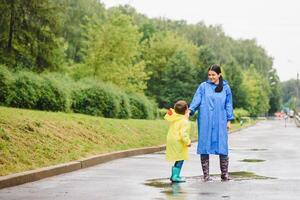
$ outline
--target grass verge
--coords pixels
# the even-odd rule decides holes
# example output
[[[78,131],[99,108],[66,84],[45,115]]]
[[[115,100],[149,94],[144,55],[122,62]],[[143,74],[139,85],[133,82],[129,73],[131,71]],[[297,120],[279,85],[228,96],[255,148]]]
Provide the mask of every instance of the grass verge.
[[[54,112],[35,111],[31,110],[2,107],[0,107],[0,176],[63,163],[76,160],[98,154],[134,148],[153,146],[165,144],[166,135],[168,127],[168,123],[163,120],[137,120],[131,119],[127,120],[103,118],[79,114]],[[193,123],[193,130],[191,136],[192,140],[197,138],[196,124]],[[232,129],[239,128],[239,126],[234,125]]]

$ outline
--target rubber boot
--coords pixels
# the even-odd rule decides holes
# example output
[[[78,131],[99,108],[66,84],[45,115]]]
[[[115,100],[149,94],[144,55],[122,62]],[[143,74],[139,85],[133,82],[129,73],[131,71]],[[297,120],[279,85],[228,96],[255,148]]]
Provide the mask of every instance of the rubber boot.
[[[228,157],[224,157],[220,156],[220,163],[221,177],[221,181],[228,181],[232,179],[229,176],[228,169],[229,159]]]
[[[172,174],[170,180],[173,182],[179,183],[184,182],[186,181],[184,180],[179,176],[181,169],[177,167],[174,167],[173,165],[172,170]]]
[[[211,179],[209,175],[209,156],[201,156],[201,162],[203,174],[203,179],[206,183],[206,181],[210,181]]]

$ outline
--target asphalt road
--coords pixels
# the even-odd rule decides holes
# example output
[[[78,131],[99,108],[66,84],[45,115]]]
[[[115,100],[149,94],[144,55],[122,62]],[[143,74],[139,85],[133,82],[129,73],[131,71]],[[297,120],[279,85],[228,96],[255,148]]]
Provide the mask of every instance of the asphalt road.
[[[218,156],[211,156],[210,170],[214,180],[210,182],[203,182],[201,178],[202,173],[199,156],[195,153],[197,144],[193,144],[190,150],[191,158],[184,163],[181,176],[186,177],[186,182],[179,184],[170,184],[169,180],[171,164],[164,159],[164,152],[137,156],[116,160],[89,168],[45,179],[38,181],[0,190],[0,199],[10,200],[15,199],[45,199],[49,200],[66,199],[74,200],[81,199],[95,200],[138,199],[208,199],[267,200],[287,200],[300,198],[300,128],[296,127],[294,122],[289,121],[286,128],[283,120],[271,120],[260,122],[254,126],[229,135],[230,150],[230,163],[229,170],[233,179],[228,182],[220,182]]]

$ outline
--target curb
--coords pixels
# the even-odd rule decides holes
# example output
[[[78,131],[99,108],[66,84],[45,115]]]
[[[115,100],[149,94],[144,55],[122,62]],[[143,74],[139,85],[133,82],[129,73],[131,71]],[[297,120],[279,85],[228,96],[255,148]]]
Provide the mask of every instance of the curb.
[[[144,148],[139,148],[121,151],[118,151],[110,153],[101,154],[87,158],[76,161],[52,166],[24,172],[14,174],[0,177],[0,189],[19,185],[30,182],[36,181],[45,178],[65,173],[74,171],[92,166],[103,163],[113,160],[137,155],[146,154],[162,151],[166,149],[166,145],[157,146]]]

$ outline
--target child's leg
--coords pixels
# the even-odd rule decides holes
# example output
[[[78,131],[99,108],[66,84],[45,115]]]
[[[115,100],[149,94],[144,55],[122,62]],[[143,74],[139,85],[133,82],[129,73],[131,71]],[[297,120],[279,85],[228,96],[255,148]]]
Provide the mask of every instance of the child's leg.
[[[173,167],[172,168],[172,174],[170,180],[173,182],[185,182],[185,181],[181,179],[180,174],[181,169],[184,162],[184,160],[179,160],[181,161],[177,161],[175,162]]]
[[[174,167],[180,168],[181,169],[183,165],[184,161],[185,160],[179,160],[181,161],[176,161],[174,165]]]

